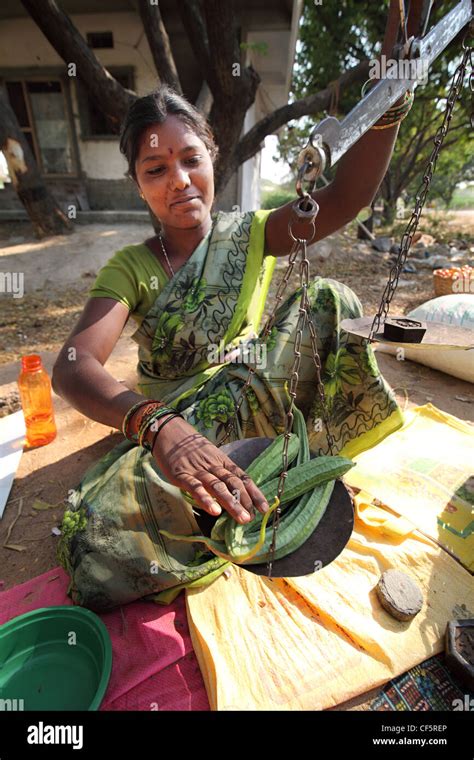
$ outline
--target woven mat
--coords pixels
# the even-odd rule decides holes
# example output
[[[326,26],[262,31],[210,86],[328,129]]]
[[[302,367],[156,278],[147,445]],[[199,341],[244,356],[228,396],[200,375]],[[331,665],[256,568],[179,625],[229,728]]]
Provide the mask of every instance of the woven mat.
[[[450,711],[466,709],[474,695],[467,693],[466,689],[451,673],[445,664],[445,656],[441,653],[412,668],[404,674],[390,681],[370,704],[369,709],[373,711]]]

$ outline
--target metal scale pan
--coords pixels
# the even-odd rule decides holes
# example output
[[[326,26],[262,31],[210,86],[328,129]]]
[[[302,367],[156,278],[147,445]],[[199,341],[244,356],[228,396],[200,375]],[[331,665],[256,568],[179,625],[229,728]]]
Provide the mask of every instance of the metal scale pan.
[[[324,515],[313,533],[298,550],[273,562],[271,577],[297,577],[315,573],[315,563],[318,563],[317,570],[331,563],[343,551],[352,533],[354,522],[354,511],[351,497],[343,482],[337,479],[331,498]],[[256,457],[273,442],[271,438],[260,437],[238,440],[221,446],[220,449],[244,471]],[[204,535],[210,536],[212,528],[218,518],[200,509],[193,507],[196,520]],[[260,564],[240,564],[239,567],[262,576],[268,576],[268,562]],[[272,529],[272,515],[267,526],[267,531]],[[278,529],[276,539],[278,547]],[[311,453],[311,458],[317,456]]]
[[[429,349],[437,348],[445,350],[466,349],[474,349],[474,330],[453,325],[437,322],[426,322],[426,331],[421,342],[405,342],[401,340],[391,340],[383,336],[384,321],[380,320],[380,330],[372,337],[374,341],[399,347]],[[374,317],[362,317],[362,318],[342,320],[341,325],[342,329],[349,333],[364,338],[369,337]],[[409,321],[404,316],[399,319]]]

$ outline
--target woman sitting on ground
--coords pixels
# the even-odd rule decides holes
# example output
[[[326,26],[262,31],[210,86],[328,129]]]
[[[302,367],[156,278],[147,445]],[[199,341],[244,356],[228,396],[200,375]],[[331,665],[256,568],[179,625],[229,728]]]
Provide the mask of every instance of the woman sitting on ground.
[[[222,362],[220,351],[256,340],[277,258],[287,257],[292,243],[288,230],[292,202],[276,209],[237,213],[213,212],[214,192],[213,168],[218,152],[208,122],[186,99],[165,86],[133,102],[123,124],[120,146],[129,163],[129,176],[161,224],[161,234],[117,251],[100,271],[79,319],[60,352],[53,370],[53,389],[87,417],[124,432],[126,438],[88,470],[70,498],[77,523],[64,525],[57,556],[71,577],[69,592],[75,603],[100,611],[140,598],[169,602],[190,581],[220,573],[224,561],[194,544],[167,539],[158,530],[185,535],[202,533],[184,490],[202,510],[216,517],[223,509],[241,523],[253,519],[253,505],[262,512],[269,507],[257,485],[216,445],[222,440],[252,363],[237,357]],[[340,282],[310,274],[308,293],[318,344],[335,452],[353,456],[399,428],[404,420],[390,387],[379,372],[371,346],[340,329],[341,320],[363,316],[360,301],[350,288]],[[266,347],[265,361],[260,362],[238,413],[236,438],[274,437],[284,431],[288,404],[284,386],[291,372],[301,293],[300,287],[281,302]],[[361,208],[370,204],[387,169],[397,132],[397,127],[368,131],[344,157],[332,184],[311,194],[320,206],[313,242],[324,238],[354,218]],[[311,449],[317,453],[328,453],[327,435],[321,417],[309,331],[303,328],[297,404],[305,415]],[[103,367],[130,317],[137,323],[132,338],[138,345],[137,387],[128,390]],[[158,434],[151,423],[159,403],[166,408]]]

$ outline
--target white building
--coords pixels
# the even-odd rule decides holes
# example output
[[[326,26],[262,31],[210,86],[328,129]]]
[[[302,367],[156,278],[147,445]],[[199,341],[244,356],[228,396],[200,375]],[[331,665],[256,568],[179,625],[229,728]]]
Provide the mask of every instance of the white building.
[[[86,89],[78,78],[68,76],[67,66],[29,15],[19,0],[2,0],[0,7],[0,82],[5,88],[22,130],[32,149],[43,177],[62,208],[73,202],[80,209],[145,209],[130,179],[125,177],[127,165],[119,150],[119,137],[107,128],[103,115],[90,100]],[[240,35],[247,57],[262,79],[254,105],[247,112],[243,134],[264,116],[287,102],[299,23],[303,0],[236,0]],[[93,49],[97,58],[120,82],[141,96],[155,88],[159,81],[135,0],[61,0],[60,6]],[[176,0],[161,0],[160,7],[185,96],[194,103],[202,87],[203,80],[176,8]],[[237,203],[243,210],[259,207],[260,154],[239,167],[227,187],[218,207],[227,209]],[[0,183],[0,209],[23,209],[10,182]]]

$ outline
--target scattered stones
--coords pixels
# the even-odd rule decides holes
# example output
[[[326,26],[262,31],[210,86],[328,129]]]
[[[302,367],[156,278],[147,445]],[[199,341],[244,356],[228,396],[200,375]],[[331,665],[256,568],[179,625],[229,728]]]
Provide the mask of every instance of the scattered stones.
[[[408,575],[399,570],[391,569],[383,573],[376,587],[376,591],[379,601],[386,611],[399,621],[407,621],[412,619],[418,614],[422,607],[423,603],[423,596],[420,588]]]
[[[333,243],[330,240],[324,239],[309,246],[307,250],[309,256],[314,256],[320,260],[325,260],[330,256],[333,251],[334,247]]]
[[[424,247],[418,247],[420,248],[410,249],[409,256],[412,258],[416,258],[417,260],[421,259],[425,259],[430,256],[429,250]]]
[[[453,256],[451,259],[451,263],[454,268],[457,264],[465,264],[467,260],[465,254],[461,252],[457,256]]]
[[[355,244],[354,248],[359,252],[365,255],[365,254],[372,253],[370,245],[367,243],[360,242]]]
[[[446,244],[442,243],[437,243],[430,246],[429,255],[449,256],[450,252],[450,246]]]
[[[451,260],[446,257],[442,256],[430,256],[430,257],[419,261],[419,265],[420,267],[434,270],[440,268],[451,268],[452,264]]]
[[[372,250],[366,254],[358,257],[360,261],[361,259],[364,264],[368,260],[372,261],[376,265],[378,265],[385,260],[389,261],[389,254],[385,253],[382,253]]]
[[[452,266],[451,260],[446,257],[442,256],[430,256],[427,260],[430,266],[430,268],[434,270],[440,268],[444,268]]]
[[[373,240],[371,244],[374,249],[381,252],[386,253],[390,252],[391,247],[393,244],[393,239],[389,237],[378,237],[374,240]]]

